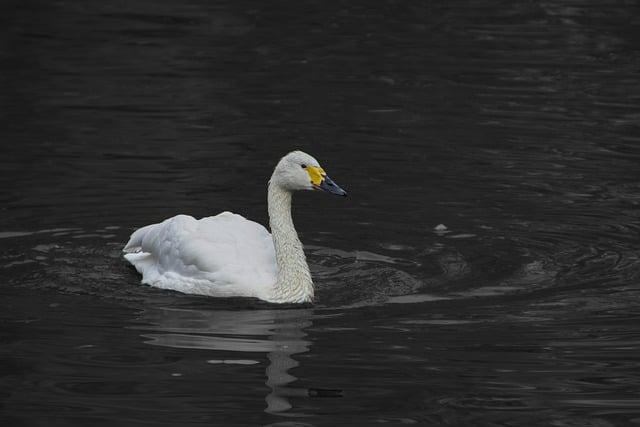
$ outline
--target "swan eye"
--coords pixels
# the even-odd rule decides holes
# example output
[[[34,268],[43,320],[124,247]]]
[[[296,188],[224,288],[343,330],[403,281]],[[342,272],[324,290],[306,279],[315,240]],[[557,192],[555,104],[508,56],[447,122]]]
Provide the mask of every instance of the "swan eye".
[[[301,163],[301,167],[304,169],[308,168],[307,167],[307,165],[303,163],[302,165]]]

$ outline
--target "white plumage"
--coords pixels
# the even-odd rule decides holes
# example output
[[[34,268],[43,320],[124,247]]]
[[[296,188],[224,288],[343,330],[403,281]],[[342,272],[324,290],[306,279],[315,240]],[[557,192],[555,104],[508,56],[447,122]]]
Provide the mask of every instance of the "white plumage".
[[[158,224],[149,225],[136,231],[124,249],[126,259],[131,262],[142,275],[143,283],[166,289],[170,289],[186,293],[220,297],[243,296],[267,299],[276,281],[277,271],[275,252],[271,235],[262,225],[230,212],[224,212],[218,215],[197,220],[191,216],[179,215],[168,219]]]
[[[282,158],[276,167],[269,183],[268,195],[269,215],[273,236],[261,225],[236,214],[226,212],[198,220],[188,215],[178,215],[157,224],[148,225],[134,232],[124,249],[125,257],[142,274],[142,283],[165,289],[170,289],[186,293],[220,297],[238,296],[259,298],[271,302],[307,302],[313,299],[313,285],[304,253],[291,219],[291,192],[297,190],[322,189],[333,194],[347,195],[329,179],[313,157],[301,152],[295,151]]]

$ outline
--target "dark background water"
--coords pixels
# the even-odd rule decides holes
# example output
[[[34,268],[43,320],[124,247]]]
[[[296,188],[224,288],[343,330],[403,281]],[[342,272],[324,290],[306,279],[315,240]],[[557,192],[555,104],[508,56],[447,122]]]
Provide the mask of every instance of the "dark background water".
[[[385,424],[610,426],[640,424],[640,209],[640,6],[630,1],[399,2],[395,1],[269,2],[247,1],[5,1],[0,6],[0,419],[3,425],[249,425],[316,426]],[[305,193],[296,197],[294,215],[318,287],[315,306],[279,308],[251,300],[202,298],[148,288],[121,258],[120,250],[133,229],[182,212],[199,217],[230,210],[266,224],[266,182],[277,159],[297,147],[313,154],[350,195],[346,200]]]

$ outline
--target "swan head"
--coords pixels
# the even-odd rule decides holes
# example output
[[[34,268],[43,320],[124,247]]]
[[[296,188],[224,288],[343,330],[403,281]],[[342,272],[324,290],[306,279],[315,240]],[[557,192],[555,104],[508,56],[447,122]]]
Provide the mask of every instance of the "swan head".
[[[278,163],[271,178],[271,183],[279,186],[288,191],[311,190],[320,190],[332,194],[346,197],[347,193],[329,178],[326,173],[315,158],[301,151],[293,151],[283,157]]]

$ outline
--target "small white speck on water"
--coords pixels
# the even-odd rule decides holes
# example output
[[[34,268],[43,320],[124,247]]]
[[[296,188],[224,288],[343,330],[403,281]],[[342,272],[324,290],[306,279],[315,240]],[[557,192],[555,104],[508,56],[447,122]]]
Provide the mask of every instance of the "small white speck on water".
[[[439,224],[433,228],[434,232],[439,235],[443,235],[450,232],[450,230],[443,224]]]

